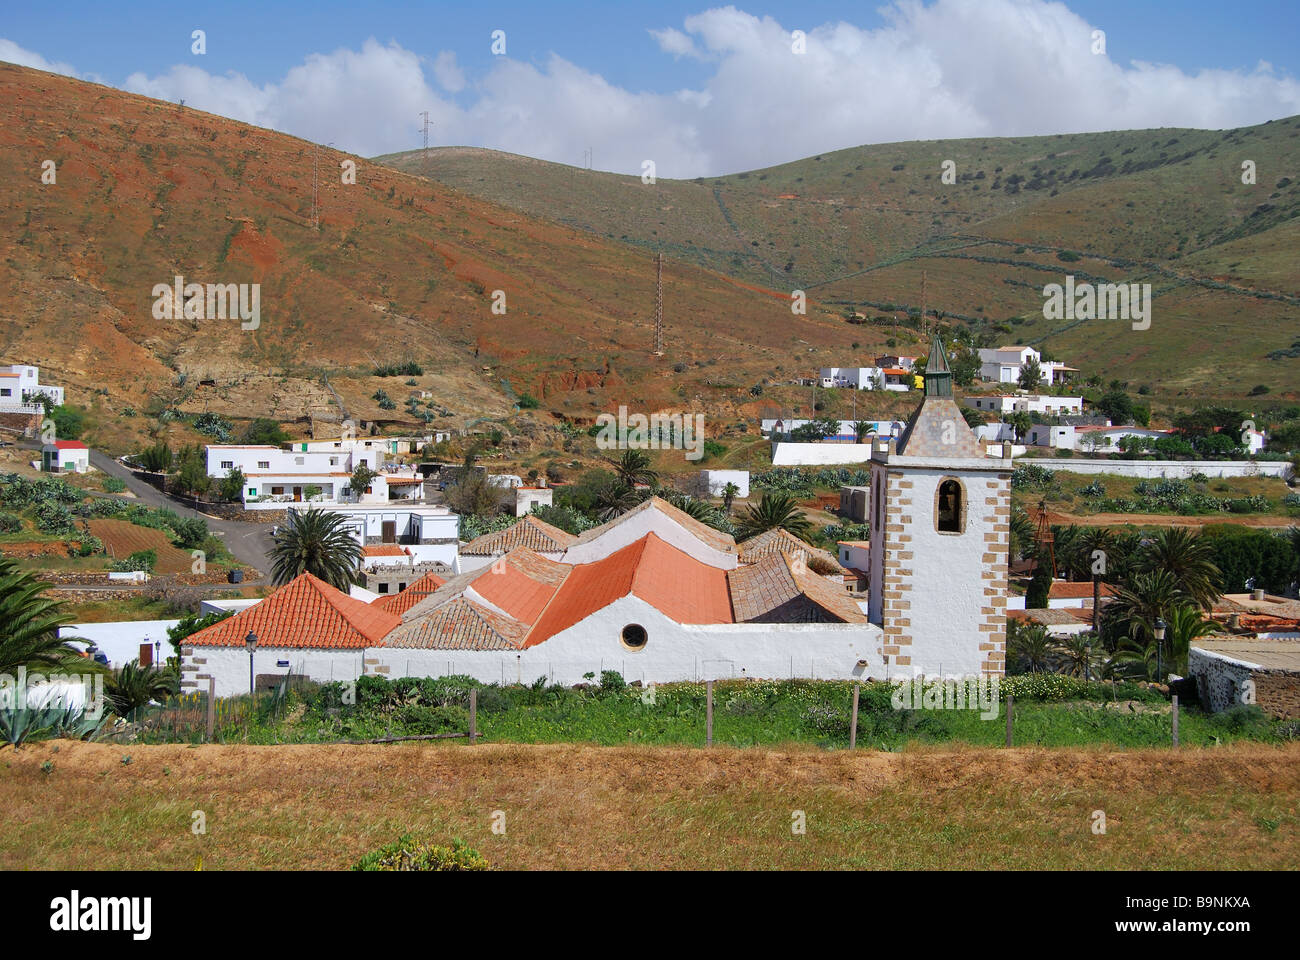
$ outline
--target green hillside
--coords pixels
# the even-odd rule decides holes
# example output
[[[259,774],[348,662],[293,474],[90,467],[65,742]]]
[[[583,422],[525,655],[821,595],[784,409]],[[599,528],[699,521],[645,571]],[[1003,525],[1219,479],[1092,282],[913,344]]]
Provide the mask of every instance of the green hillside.
[[[816,304],[846,316],[855,311],[875,323],[921,309],[923,283],[928,310],[969,323],[990,342],[1030,342],[1090,372],[1131,381],[1176,404],[1183,398],[1238,400],[1259,382],[1278,392],[1300,389],[1300,357],[1268,358],[1300,338],[1300,261],[1296,256],[1300,211],[1300,118],[1295,117],[1228,132],[1168,129],[1104,133],[883,144],[838,151],[774,167],[715,178],[642,184],[640,176],[602,173],[486,150],[453,147],[432,150],[426,169],[422,151],[379,157],[378,161],[512,208],[721,272],[784,295],[802,288]],[[1123,321],[1047,321],[1042,317],[1043,285],[1062,282],[1068,272],[1080,281],[1152,284],[1152,326],[1139,332]],[[1257,183],[1242,184],[1242,161],[1254,161]],[[943,183],[944,161],[952,161],[955,183]]]

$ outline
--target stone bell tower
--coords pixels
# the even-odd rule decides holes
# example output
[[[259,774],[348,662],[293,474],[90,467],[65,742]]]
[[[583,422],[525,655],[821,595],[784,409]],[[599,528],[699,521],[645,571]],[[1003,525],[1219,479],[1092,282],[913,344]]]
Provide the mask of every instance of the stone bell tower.
[[[1011,456],[991,457],[968,426],[953,396],[952,377],[942,343],[934,338],[926,370],[924,398],[899,437],[874,443],[871,462],[870,571],[869,617],[884,630],[881,653],[891,676],[984,676],[1004,674],[1010,518]]]

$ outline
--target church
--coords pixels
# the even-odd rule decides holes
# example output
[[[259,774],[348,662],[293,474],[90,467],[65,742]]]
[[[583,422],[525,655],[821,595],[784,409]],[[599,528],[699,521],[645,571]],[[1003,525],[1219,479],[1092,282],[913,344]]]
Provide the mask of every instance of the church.
[[[998,676],[1005,672],[1006,621],[1012,459],[1006,445],[1003,457],[990,457],[966,422],[954,398],[952,376],[941,341],[935,337],[924,377],[924,399],[899,436],[875,441],[870,462],[871,482],[869,620],[883,629],[881,655],[890,676]]]

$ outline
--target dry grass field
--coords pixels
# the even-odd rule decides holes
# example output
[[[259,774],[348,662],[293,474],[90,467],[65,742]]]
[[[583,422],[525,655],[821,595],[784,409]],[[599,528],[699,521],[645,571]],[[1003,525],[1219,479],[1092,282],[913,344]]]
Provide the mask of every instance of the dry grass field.
[[[433,838],[461,838],[503,869],[1295,869],[1300,862],[1300,746],[1165,750],[917,748],[900,753],[825,751],[810,748],[730,749],[498,745],[129,747],[66,742],[41,743],[0,755],[0,869],[342,869],[404,831]],[[504,811],[505,835],[492,833],[493,811]],[[794,811],[806,815],[806,834],[791,832]],[[202,810],[207,834],[192,833],[192,815]],[[1096,810],[1105,812],[1106,833],[1092,832]]]

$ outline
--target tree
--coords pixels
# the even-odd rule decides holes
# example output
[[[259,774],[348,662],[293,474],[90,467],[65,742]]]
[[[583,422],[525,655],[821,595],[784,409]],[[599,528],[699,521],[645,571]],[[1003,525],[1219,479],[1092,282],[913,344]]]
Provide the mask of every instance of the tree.
[[[1015,439],[1018,442],[1022,441],[1029,430],[1034,425],[1028,412],[1023,411],[1017,411],[1006,415],[1005,422],[1012,427]]]
[[[1020,388],[1030,392],[1036,391],[1042,382],[1043,378],[1042,370],[1038,360],[1030,356],[1022,365],[1018,379]]]
[[[208,475],[206,467],[202,459],[190,456],[183,460],[174,478],[175,487],[182,493],[192,494],[196,500],[212,486],[212,478]]]
[[[349,484],[355,498],[359,500],[379,475],[377,471],[372,470],[366,463],[360,463],[355,468],[350,478]]]
[[[653,488],[657,485],[659,478],[657,472],[651,469],[649,456],[643,451],[639,449],[626,449],[618,460],[606,458],[607,462],[614,468],[615,475],[623,482],[632,488],[640,484],[648,485]]]
[[[1190,601],[1208,610],[1220,593],[1219,586],[1221,572],[1211,559],[1213,552],[1211,544],[1184,527],[1167,527],[1159,531],[1139,556],[1139,570],[1143,572],[1165,571],[1174,576],[1181,585],[1180,590]]]
[[[165,473],[171,470],[173,465],[173,453],[165,439],[160,439],[153,445],[145,449],[137,458],[144,470],[151,472]]]
[[[724,486],[722,493],[723,501],[723,509],[726,514],[730,516],[735,497],[739,494],[739,488],[735,483],[729,482]]]
[[[856,420],[852,425],[855,437],[856,443],[863,443],[865,438],[874,430],[874,423],[864,420]]]
[[[1009,673],[1023,673],[1046,672],[1051,671],[1055,644],[1043,624],[1024,622],[1009,618],[1007,625],[1007,656]]]
[[[838,432],[839,426],[839,421],[828,417],[819,417],[811,420],[790,432],[790,439],[796,442],[818,442],[829,436]]]
[[[62,602],[48,598],[45,594],[50,585],[36,579],[30,574],[20,569],[16,559],[0,556],[0,674],[14,675],[20,667],[37,668],[71,668],[84,669],[87,660],[58,637],[58,630],[73,620]]]
[[[156,700],[162,700],[177,693],[179,688],[176,671],[149,666],[141,666],[136,659],[111,672],[105,683],[105,696],[114,713],[123,718],[129,718],[132,714]]]
[[[348,520],[344,515],[310,508],[304,512],[291,511],[285,524],[276,535],[271,553],[273,581],[278,585],[286,584],[304,573],[309,573],[345,592],[349,589],[361,558],[361,545],[346,524]]]
[[[244,432],[242,439],[243,444],[258,445],[264,444],[277,446],[291,439],[289,434],[284,431],[278,422],[269,418],[257,418],[252,421]]]
[[[769,530],[780,528],[807,542],[812,534],[812,524],[800,510],[793,497],[788,493],[765,491],[759,504],[749,506],[738,524],[737,539],[743,541]]]
[[[593,507],[600,522],[605,522],[631,509],[642,501],[636,490],[624,481],[617,478],[609,478],[594,492]]]
[[[1190,646],[1193,641],[1216,631],[1217,625],[1203,617],[1198,609],[1189,604],[1177,604],[1170,608],[1165,617],[1166,631],[1162,650],[1153,635],[1142,634],[1131,637],[1122,642],[1107,666],[1110,672],[1122,676],[1163,681],[1164,677],[1158,675],[1161,668],[1166,673],[1186,674]]]
[[[231,502],[242,500],[243,490],[247,478],[239,467],[233,467],[219,483],[219,495],[224,501]]]

